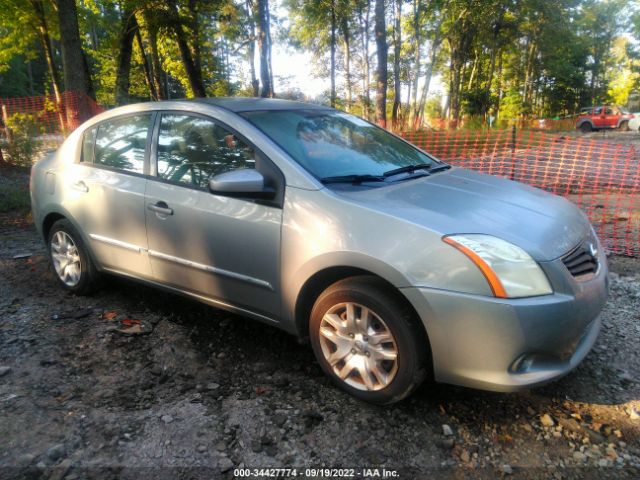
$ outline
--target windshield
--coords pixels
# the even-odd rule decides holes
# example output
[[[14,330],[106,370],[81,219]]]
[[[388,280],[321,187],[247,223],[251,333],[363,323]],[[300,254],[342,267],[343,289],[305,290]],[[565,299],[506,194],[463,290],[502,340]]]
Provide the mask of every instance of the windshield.
[[[386,131],[355,116],[332,110],[293,110],[289,111],[254,111],[241,113],[244,117],[261,130],[290,155],[297,162],[318,179],[348,175],[381,175],[391,170],[407,166],[420,164],[435,165],[439,163],[416,148],[390,134]]]

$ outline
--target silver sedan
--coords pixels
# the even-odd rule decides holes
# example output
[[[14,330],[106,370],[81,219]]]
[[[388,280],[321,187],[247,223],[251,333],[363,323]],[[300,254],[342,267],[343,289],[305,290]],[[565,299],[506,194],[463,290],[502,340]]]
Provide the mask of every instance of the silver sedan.
[[[105,273],[124,276],[274,325],[310,342],[320,366],[338,386],[360,399],[377,403],[392,403],[409,395],[424,379],[504,392],[534,386],[566,374],[584,358],[594,343],[600,327],[599,314],[607,298],[607,265],[603,250],[585,215],[567,200],[521,184],[450,166],[397,137],[357,117],[321,106],[288,101],[244,98],[147,103],[118,108],[94,117],[71,134],[57,152],[33,166],[31,181],[33,218],[47,246],[60,286],[79,295],[92,291]]]

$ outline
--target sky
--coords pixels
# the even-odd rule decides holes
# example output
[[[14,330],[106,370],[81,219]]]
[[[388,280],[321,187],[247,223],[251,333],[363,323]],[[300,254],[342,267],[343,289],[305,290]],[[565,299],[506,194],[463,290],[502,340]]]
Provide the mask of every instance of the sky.
[[[299,90],[309,97],[314,98],[319,96],[330,88],[330,78],[318,78],[314,76],[314,69],[312,54],[308,52],[301,52],[283,43],[278,38],[279,36],[275,30],[279,28],[284,29],[288,28],[288,13],[277,0],[271,3],[272,17],[276,17],[279,25],[272,29],[272,65],[274,76],[274,90],[276,94],[287,87]],[[444,95],[442,84],[438,76],[434,75],[430,83],[429,95],[440,92]],[[343,76],[338,74],[337,81],[338,95],[340,95],[340,89],[343,84]],[[259,69],[259,59],[256,51],[256,68]],[[406,89],[401,97],[406,99]],[[284,85],[283,78],[287,78],[286,85]],[[374,84],[372,77],[372,85]]]
[[[274,42],[272,49],[272,61],[274,76],[274,89],[277,95],[279,88],[282,92],[283,82],[279,78],[287,78],[287,84],[292,88],[297,88],[309,97],[316,97],[329,90],[330,86],[330,82],[329,78],[318,78],[314,76],[314,69],[312,57],[308,52],[300,52],[288,46]],[[431,82],[429,92],[431,94],[438,93],[447,94],[443,91],[443,87],[438,75],[434,75]],[[339,89],[343,82],[342,76],[338,74],[337,83]],[[402,99],[406,98],[406,90],[404,90]],[[259,59],[256,59],[256,68],[259,64]]]
[[[303,53],[275,42],[272,47],[272,65],[275,78],[274,83],[275,91],[283,85],[278,85],[278,77],[289,77],[291,86],[296,87],[308,96],[314,97],[318,96],[330,88],[329,78],[322,79],[314,77],[312,59],[308,53]]]

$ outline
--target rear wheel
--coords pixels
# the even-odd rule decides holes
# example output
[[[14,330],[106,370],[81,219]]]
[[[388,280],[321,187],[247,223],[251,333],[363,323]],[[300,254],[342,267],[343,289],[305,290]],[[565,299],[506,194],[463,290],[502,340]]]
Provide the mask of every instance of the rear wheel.
[[[394,292],[374,277],[360,276],[340,281],[325,290],[318,298],[312,310],[310,321],[310,336],[315,355],[324,372],[342,389],[362,400],[380,404],[393,403],[406,397],[422,382],[428,371],[429,348],[427,339],[412,309]]]
[[[580,127],[579,127],[582,132],[587,133],[592,131],[592,126],[589,122],[585,122],[580,125]]]
[[[79,233],[67,219],[61,219],[54,223],[49,233],[48,240],[48,251],[56,277],[63,288],[79,295],[91,293],[96,288],[99,276]]]

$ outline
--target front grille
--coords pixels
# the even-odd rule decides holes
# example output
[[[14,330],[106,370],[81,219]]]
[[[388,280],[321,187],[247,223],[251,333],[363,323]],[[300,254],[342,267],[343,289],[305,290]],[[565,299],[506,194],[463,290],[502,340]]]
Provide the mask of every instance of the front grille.
[[[579,277],[585,275],[592,274],[596,272],[598,268],[598,263],[596,245],[593,241],[586,241],[567,254],[562,260],[565,266],[574,277]]]

